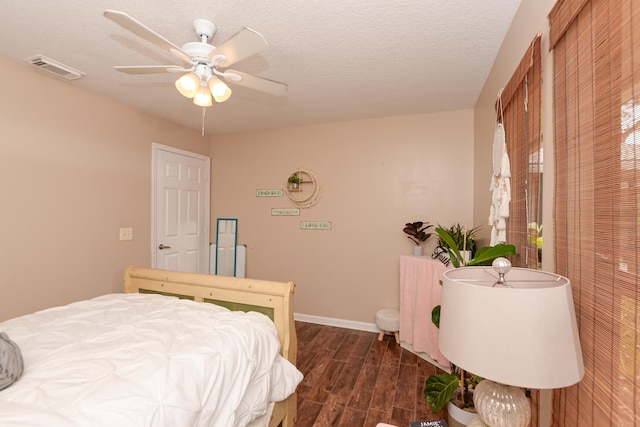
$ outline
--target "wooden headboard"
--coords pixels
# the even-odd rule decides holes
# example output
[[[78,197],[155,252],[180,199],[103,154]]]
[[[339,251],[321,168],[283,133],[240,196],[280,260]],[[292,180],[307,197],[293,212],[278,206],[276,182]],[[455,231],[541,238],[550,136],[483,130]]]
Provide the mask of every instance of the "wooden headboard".
[[[193,273],[189,273],[130,266],[126,270],[124,278],[124,289],[126,293],[137,292],[149,292],[167,294],[190,299],[200,302],[212,303],[224,306],[232,310],[251,311],[259,311],[269,316],[275,324],[280,342],[282,356],[295,365],[297,352],[297,339],[293,317],[293,294],[296,285],[292,282],[280,282]]]

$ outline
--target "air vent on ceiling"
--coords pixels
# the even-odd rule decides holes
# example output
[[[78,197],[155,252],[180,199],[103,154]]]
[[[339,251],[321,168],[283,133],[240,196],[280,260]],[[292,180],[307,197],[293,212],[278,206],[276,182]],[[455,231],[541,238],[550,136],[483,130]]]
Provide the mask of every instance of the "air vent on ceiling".
[[[33,66],[41,70],[61,78],[69,80],[75,80],[87,74],[85,73],[41,55],[37,55],[26,59],[24,61]]]

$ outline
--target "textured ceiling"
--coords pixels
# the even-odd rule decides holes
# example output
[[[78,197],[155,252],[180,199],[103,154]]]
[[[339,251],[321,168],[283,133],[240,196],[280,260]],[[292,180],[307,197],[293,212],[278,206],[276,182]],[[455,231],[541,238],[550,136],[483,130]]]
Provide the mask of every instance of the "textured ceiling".
[[[180,95],[173,86],[177,74],[129,75],[113,71],[113,65],[137,65],[182,64],[175,58],[102,16],[104,9],[124,11],[178,46],[197,39],[192,26],[193,18],[205,18],[214,21],[219,28],[212,43],[217,46],[245,26],[260,32],[269,43],[269,48],[235,65],[231,68],[289,84],[286,97],[278,97],[230,85],[234,93],[228,101],[206,108],[206,134],[224,133],[335,121],[473,108],[521,0],[325,0],[286,1],[222,0],[213,2],[198,0],[58,0],[0,0],[0,56],[15,62],[40,54],[85,72],[87,76],[67,83],[106,95],[194,129],[201,129],[202,109]]]

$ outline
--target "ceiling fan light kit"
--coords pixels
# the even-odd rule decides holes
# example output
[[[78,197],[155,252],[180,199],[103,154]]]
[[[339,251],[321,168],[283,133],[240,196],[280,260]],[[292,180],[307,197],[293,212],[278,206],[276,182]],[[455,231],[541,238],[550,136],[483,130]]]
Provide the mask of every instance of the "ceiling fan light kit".
[[[212,105],[212,97],[211,93],[206,85],[201,85],[198,90],[194,96],[193,99],[194,104],[203,107],[207,107]]]
[[[193,98],[194,105],[203,106],[212,106],[211,98],[212,94],[216,102],[220,103],[226,101],[230,96],[232,92],[228,86],[218,78],[203,64],[198,64],[195,71],[184,75],[176,80],[175,85],[180,94],[188,98]]]
[[[230,88],[226,84],[216,77],[215,76],[208,79],[208,85],[209,89],[215,100],[219,103],[226,101],[230,97],[232,92]]]
[[[175,81],[176,88],[183,96],[193,99],[194,104],[203,107],[211,106],[213,98],[218,103],[226,101],[233,93],[223,80],[241,86],[275,95],[284,95],[288,89],[285,84],[232,70],[226,71],[222,69],[257,53],[268,46],[263,36],[251,29],[245,28],[217,47],[209,43],[217,29],[215,24],[205,19],[195,19],[193,23],[194,29],[201,41],[185,43],[181,48],[166,39],[125,13],[113,10],[105,10],[104,16],[130,31],[187,63],[188,68],[172,65],[146,66],[119,66],[113,67],[118,71],[129,74],[142,74],[187,72]]]
[[[178,91],[184,96],[188,98],[193,98],[200,86],[200,80],[199,76],[195,73],[191,72],[181,77],[176,80],[175,85]]]

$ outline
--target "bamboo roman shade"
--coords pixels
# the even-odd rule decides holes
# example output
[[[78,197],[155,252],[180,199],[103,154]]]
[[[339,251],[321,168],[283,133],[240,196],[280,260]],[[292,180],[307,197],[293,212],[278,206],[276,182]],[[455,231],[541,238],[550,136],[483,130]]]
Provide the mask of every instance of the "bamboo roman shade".
[[[501,94],[502,114],[499,101],[496,106],[499,120],[502,116],[505,130],[506,146],[511,164],[511,192],[510,215],[507,221],[507,242],[516,246],[518,255],[511,258],[514,266],[538,268],[538,252],[536,244],[537,233],[528,226],[532,223],[541,224],[540,203],[541,182],[543,167],[541,132],[542,74],[541,45],[541,36],[537,35],[527,50],[513,75],[505,87]]]
[[[553,425],[589,427],[614,426],[640,426],[640,309],[638,288],[640,269],[638,246],[640,242],[640,219],[637,212],[640,199],[640,14],[640,0],[564,0],[557,3],[549,15],[554,64],[555,195],[555,258],[556,272],[569,278],[572,284],[585,366],[585,377],[578,385],[554,392]]]

